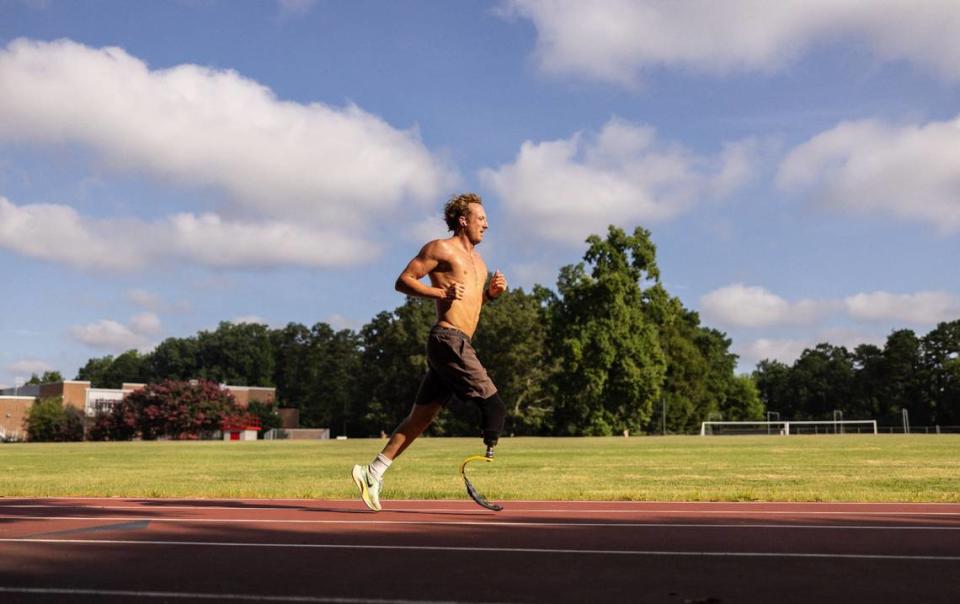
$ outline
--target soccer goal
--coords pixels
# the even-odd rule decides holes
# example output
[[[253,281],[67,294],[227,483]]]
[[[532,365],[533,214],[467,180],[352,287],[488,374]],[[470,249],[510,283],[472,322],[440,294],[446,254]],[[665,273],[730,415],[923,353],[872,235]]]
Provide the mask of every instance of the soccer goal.
[[[701,423],[700,435],[758,435],[762,434],[773,435],[819,434],[878,434],[876,420],[835,420],[813,421],[801,420],[799,421],[706,421]]]

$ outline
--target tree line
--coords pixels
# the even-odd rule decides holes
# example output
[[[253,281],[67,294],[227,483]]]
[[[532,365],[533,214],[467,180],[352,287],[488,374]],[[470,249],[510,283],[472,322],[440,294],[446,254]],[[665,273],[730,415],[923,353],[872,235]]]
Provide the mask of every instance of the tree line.
[[[899,425],[904,409],[911,424],[923,426],[960,426],[960,319],[942,323],[922,337],[908,329],[895,330],[887,338],[883,348],[870,344],[861,344],[850,351],[844,347],[822,343],[806,351],[791,365],[768,360],[759,363],[753,374],[766,407],[786,418],[799,419],[822,419],[830,417],[834,410],[840,410],[846,418],[877,419],[881,425]]]
[[[650,432],[693,432],[703,420],[759,420],[771,409],[785,419],[831,419],[834,409],[843,409],[846,419],[874,418],[890,420],[900,407],[909,408],[915,421],[956,417],[958,410],[958,323],[945,324],[910,348],[909,332],[895,332],[883,350],[863,344],[852,353],[825,343],[804,352],[792,366],[764,360],[752,375],[736,375],[737,358],[725,333],[701,324],[699,316],[664,288],[649,231],[638,227],[631,234],[611,225],[605,238],[593,234],[581,262],[560,268],[555,291],[537,284],[531,291],[512,289],[485,306],[473,343],[508,406],[507,434],[525,435],[601,435]],[[168,338],[147,355],[133,351],[89,360],[76,377],[100,387],[120,387],[122,382],[204,379],[222,383],[276,387],[280,405],[299,409],[302,426],[330,428],[333,435],[368,436],[391,430],[408,411],[426,367],[424,344],[436,317],[433,301],[409,297],[397,308],[379,313],[358,330],[336,329],[322,322],[309,327],[295,322],[274,330],[263,324],[221,323],[217,329],[184,338]],[[477,433],[476,409],[455,399],[430,429],[434,435],[471,435]]]
[[[701,325],[697,313],[685,308],[662,284],[649,231],[637,227],[632,234],[611,226],[606,237],[590,236],[582,262],[561,268],[555,292],[542,286],[512,289],[485,307],[473,344],[510,408],[506,433],[533,435],[599,435],[651,431],[690,431],[706,416],[740,419],[762,418],[763,407],[751,377],[735,375],[736,356],[728,350],[731,343],[724,333]],[[221,322],[217,329],[182,338],[168,338],[146,355],[136,351],[90,359],[76,376],[98,387],[117,388],[124,382],[203,379],[235,385],[275,386],[280,404],[299,409],[303,427],[329,427],[334,435],[365,436],[391,430],[408,411],[426,366],[424,344],[436,317],[433,301],[409,297],[397,308],[379,313],[358,330],[336,329],[322,322],[309,327],[295,322],[274,330],[263,324]],[[454,399],[432,428],[432,434],[469,435],[477,432],[476,410]]]

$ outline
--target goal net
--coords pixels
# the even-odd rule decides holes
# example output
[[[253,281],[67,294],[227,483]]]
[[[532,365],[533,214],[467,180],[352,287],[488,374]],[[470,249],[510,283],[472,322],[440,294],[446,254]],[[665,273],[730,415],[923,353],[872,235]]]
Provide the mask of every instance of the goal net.
[[[876,420],[840,420],[810,421],[802,420],[800,421],[706,421],[701,423],[700,435],[762,435],[831,434],[877,434],[877,425]]]

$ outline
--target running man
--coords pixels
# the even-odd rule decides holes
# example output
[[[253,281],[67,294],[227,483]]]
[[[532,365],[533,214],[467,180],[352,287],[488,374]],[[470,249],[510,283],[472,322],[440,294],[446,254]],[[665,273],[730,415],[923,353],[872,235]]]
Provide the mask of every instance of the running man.
[[[486,289],[487,266],[475,248],[482,241],[488,225],[481,198],[472,192],[451,198],[444,207],[444,219],[453,236],[428,242],[409,263],[396,281],[396,289],[403,294],[435,299],[437,320],[429,335],[426,347],[428,368],[410,412],[395,430],[384,448],[368,466],[354,465],[352,475],[365,504],[374,512],[382,509],[379,500],[383,474],[391,464],[432,422],[453,395],[477,405],[480,410],[483,441],[489,447],[495,447],[504,425],[506,408],[489,376],[477,357],[470,340],[476,329],[483,303],[497,298],[508,288],[504,275],[496,270]],[[420,280],[429,274],[430,286]]]

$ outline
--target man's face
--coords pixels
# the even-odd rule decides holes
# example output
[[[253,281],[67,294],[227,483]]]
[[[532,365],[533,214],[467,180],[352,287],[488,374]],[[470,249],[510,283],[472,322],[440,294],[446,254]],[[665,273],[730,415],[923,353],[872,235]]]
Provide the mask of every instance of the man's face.
[[[481,204],[469,204],[470,214],[460,220],[465,221],[464,231],[470,241],[475,245],[482,241],[485,232],[488,228],[487,220],[484,208]]]

